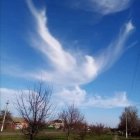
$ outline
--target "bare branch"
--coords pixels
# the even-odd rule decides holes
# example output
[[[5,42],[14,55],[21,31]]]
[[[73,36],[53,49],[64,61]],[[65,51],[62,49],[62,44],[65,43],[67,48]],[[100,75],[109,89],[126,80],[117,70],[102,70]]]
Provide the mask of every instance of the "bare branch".
[[[22,91],[19,97],[18,99],[17,97],[17,109],[20,114],[28,124],[28,127],[23,129],[23,133],[30,136],[30,140],[33,140],[34,136],[38,133],[41,128],[46,120],[46,118],[50,117],[50,112],[52,105],[50,102],[51,98],[52,91],[51,90],[49,87],[47,89],[43,89],[42,83],[40,83],[38,87],[34,87],[33,90],[28,89],[28,94]]]

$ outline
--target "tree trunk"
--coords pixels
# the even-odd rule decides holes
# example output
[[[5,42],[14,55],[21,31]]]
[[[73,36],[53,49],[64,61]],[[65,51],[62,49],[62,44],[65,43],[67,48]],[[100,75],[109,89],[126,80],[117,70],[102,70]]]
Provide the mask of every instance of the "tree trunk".
[[[67,140],[71,139],[69,138],[70,136],[70,130],[68,128],[67,133]]]
[[[30,140],[33,140],[33,134],[30,134]]]

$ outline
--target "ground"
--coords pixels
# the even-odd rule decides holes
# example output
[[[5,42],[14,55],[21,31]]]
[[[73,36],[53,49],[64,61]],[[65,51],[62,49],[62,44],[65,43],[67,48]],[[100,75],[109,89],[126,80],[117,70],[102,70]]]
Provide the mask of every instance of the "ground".
[[[36,139],[37,140],[66,140],[65,134],[61,132],[44,132],[40,134]],[[24,137],[22,133],[16,132],[17,133],[13,132],[15,133],[11,132],[3,132],[5,133],[0,133],[0,140],[26,140],[26,138]],[[124,137],[120,137],[116,135],[99,135],[101,136],[93,135],[86,135],[88,136],[84,139],[87,140],[125,140],[127,139]],[[140,140],[140,138],[128,138],[127,140]],[[76,137],[74,138],[72,139],[74,140],[79,140],[81,139],[77,139]]]

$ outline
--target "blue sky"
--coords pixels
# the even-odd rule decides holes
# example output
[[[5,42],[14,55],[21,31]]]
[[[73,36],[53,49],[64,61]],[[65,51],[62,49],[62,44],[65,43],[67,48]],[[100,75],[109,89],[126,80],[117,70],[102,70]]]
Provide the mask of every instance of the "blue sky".
[[[13,114],[16,114],[13,106],[13,102],[15,98],[15,94],[17,94],[22,90],[27,92],[27,86],[31,86],[36,82],[41,80],[48,84],[53,84],[53,96],[52,100],[57,104],[57,111],[66,105],[74,103],[80,108],[89,122],[101,122],[109,126],[117,126],[120,115],[125,106],[134,105],[139,109],[139,101],[140,97],[139,93],[140,89],[140,50],[139,41],[140,31],[139,27],[140,23],[139,12],[140,1],[136,0],[83,0],[79,1],[75,0],[61,0],[61,2],[57,0],[24,0],[13,0],[12,2],[9,0],[1,0],[1,15],[0,28],[1,32],[0,36],[1,58],[0,64],[1,76],[0,80],[1,104],[1,108],[4,108],[6,100],[9,100],[10,104],[9,108]]]

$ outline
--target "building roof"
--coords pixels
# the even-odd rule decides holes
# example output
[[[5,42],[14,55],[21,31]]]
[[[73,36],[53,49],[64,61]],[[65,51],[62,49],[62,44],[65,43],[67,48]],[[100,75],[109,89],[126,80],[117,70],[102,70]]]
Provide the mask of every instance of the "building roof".
[[[20,117],[14,117],[11,119],[15,122],[24,122],[24,119]]]

